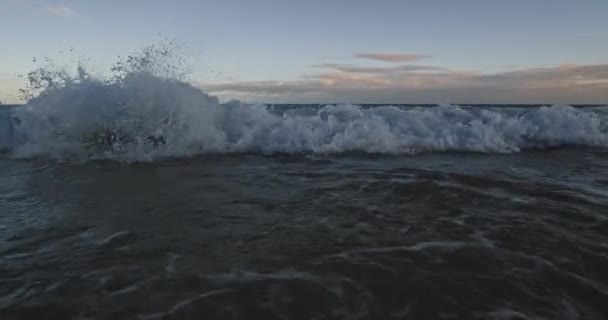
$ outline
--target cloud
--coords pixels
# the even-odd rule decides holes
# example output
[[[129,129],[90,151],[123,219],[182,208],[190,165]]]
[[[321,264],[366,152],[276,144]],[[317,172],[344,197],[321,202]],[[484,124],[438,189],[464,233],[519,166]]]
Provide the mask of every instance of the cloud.
[[[400,65],[392,67],[361,67],[350,64],[324,63],[326,64],[313,65],[313,67],[329,69],[332,69],[344,72],[357,73],[389,73],[412,72],[425,72],[446,70],[445,68],[436,66],[424,65]]]
[[[342,64],[326,64],[317,66],[329,70],[325,72],[303,75],[299,80],[278,82],[278,81],[219,83],[203,85],[204,89],[223,96],[257,102],[301,102],[404,103],[589,103],[608,103],[608,64],[588,65],[567,65],[544,68],[531,68],[508,72],[489,74],[430,66],[417,71],[416,66],[401,65],[390,68],[371,68]]]
[[[64,5],[48,5],[45,9],[47,13],[54,16],[63,17],[69,17],[77,15],[75,11],[68,7]]]
[[[428,55],[414,54],[405,54],[383,53],[359,53],[354,55],[354,57],[359,58],[368,59],[386,62],[391,62],[395,63],[402,62],[412,62],[421,60],[429,57]]]

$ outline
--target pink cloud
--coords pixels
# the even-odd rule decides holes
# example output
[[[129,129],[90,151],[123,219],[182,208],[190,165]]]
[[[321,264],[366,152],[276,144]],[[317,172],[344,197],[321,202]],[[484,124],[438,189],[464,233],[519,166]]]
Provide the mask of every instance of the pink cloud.
[[[354,57],[374,60],[386,62],[412,62],[421,60],[429,57],[428,55],[414,54],[406,54],[384,53],[360,53],[354,55]]]
[[[598,65],[565,65],[546,68],[533,68],[493,74],[438,68],[433,72],[420,72],[415,69],[409,70],[400,66],[361,71],[356,65],[327,65],[328,72],[304,75],[299,80],[279,82],[269,81],[259,82],[214,83],[205,85],[204,89],[220,95],[246,99],[252,95],[257,96],[259,101],[270,102],[295,102],[300,101],[317,102],[340,101],[356,103],[432,103],[448,101],[454,103],[584,103],[597,104],[608,103],[608,64]]]

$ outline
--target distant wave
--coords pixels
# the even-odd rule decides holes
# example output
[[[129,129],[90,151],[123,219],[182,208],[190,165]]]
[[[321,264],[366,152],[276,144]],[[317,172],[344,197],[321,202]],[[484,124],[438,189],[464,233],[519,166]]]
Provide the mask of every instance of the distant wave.
[[[425,152],[464,151],[494,153],[512,153],[527,149],[553,147],[566,145],[600,147],[608,147],[608,107],[576,108],[567,105],[535,108],[470,108],[454,106],[424,107],[383,106],[368,108],[350,104],[280,110],[266,105],[249,106],[236,102],[224,104],[186,82],[159,72],[167,67],[159,68],[149,54],[143,58],[134,58],[122,66],[112,79],[99,79],[91,76],[81,67],[75,77],[42,69],[29,75],[36,92],[24,106],[0,111],[0,149],[9,149],[12,157],[25,158],[43,156],[58,159],[110,159],[122,161],[149,161],[170,157],[184,157],[208,153],[303,153],[330,154],[352,152],[391,154],[415,154]]]

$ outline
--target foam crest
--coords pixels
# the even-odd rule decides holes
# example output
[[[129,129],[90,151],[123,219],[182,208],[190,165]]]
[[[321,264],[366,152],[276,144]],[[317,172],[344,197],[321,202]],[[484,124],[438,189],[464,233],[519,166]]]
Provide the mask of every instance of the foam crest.
[[[246,105],[236,102],[224,104],[185,81],[167,65],[167,51],[146,50],[139,58],[132,56],[115,66],[113,78],[102,79],[89,75],[84,67],[80,67],[76,75],[40,69],[30,74],[30,99],[26,105],[0,115],[0,148],[10,148],[13,157],[30,157],[43,156],[58,159],[110,159],[122,161],[148,161],[170,157],[181,157],[209,153],[311,153],[328,154],[354,152],[389,154],[414,154],[426,152],[462,151],[496,153],[510,153],[528,149],[569,145],[599,147],[608,147],[607,107],[580,109],[569,106],[556,106],[536,108],[468,108],[453,106],[425,107],[404,107],[390,106],[367,108],[355,105],[329,105],[321,107],[280,109],[264,105]]]

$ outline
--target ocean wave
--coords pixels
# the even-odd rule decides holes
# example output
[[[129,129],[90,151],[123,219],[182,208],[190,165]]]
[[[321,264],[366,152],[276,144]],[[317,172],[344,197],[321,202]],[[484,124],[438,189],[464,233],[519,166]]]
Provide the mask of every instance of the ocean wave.
[[[384,106],[369,108],[350,104],[321,106],[316,108],[291,108],[282,110],[265,105],[245,105],[238,102],[223,103],[185,81],[162,75],[138,61],[137,67],[122,68],[119,76],[109,79],[99,79],[91,76],[81,67],[75,77],[47,72],[30,74],[30,78],[36,78],[38,91],[25,105],[0,112],[0,148],[9,149],[12,157],[25,158],[43,156],[58,159],[110,159],[122,161],[148,161],[170,157],[182,157],[210,153],[300,153],[331,154],[351,152],[389,154],[410,154],[452,151],[498,153],[512,153],[527,149],[554,147],[567,145],[598,147],[608,147],[608,107],[582,109],[564,105],[534,108],[495,108],[447,106],[429,107]]]

